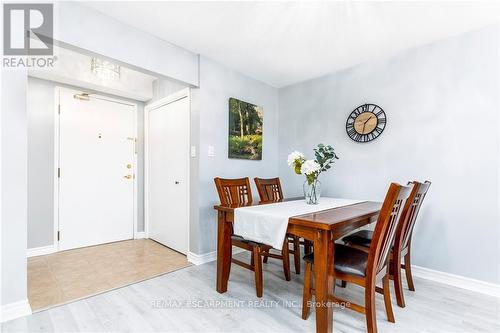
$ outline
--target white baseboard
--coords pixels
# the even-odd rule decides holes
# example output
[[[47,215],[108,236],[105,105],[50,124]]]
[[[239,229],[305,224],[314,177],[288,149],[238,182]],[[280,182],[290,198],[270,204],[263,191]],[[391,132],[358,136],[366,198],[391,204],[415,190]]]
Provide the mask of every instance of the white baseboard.
[[[456,287],[500,298],[500,285],[486,282],[466,277],[443,272],[430,269],[423,267],[412,265],[412,272],[413,276],[437,282]]]
[[[21,301],[4,305],[2,305],[0,315],[0,322],[6,322],[18,318],[33,314],[31,308],[27,299],[22,301]]]
[[[215,251],[207,253],[201,255],[190,252],[188,252],[187,256],[187,260],[191,263],[195,265],[200,265],[216,260],[216,251]]]
[[[57,252],[57,246],[53,245],[49,245],[49,246],[38,247],[36,248],[27,249],[27,255],[28,259],[30,257],[45,255]]]
[[[146,238],[146,234],[143,230],[142,232],[136,232],[135,237],[135,239],[141,239]]]
[[[187,260],[193,264],[196,265],[201,265],[210,262],[215,261],[217,257],[217,252],[215,251],[211,251],[213,252],[206,253],[201,255],[190,252],[188,252],[187,256]],[[245,251],[244,249],[238,248],[233,247],[232,253],[235,254],[241,253]]]

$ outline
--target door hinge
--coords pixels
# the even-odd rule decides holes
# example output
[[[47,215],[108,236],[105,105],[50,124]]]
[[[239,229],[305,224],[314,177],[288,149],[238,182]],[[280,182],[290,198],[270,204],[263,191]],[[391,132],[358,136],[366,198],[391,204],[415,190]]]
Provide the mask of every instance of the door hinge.
[[[58,108],[58,113],[60,116],[61,110],[61,106],[59,103]]]
[[[127,137],[127,140],[129,140],[133,142],[134,146],[134,154],[138,155],[137,154],[137,138],[133,137]]]
[[[61,237],[60,236],[60,231],[57,231],[57,239],[59,242]]]
[[[60,168],[58,168],[57,173],[58,178],[60,178],[61,174],[61,172]]]

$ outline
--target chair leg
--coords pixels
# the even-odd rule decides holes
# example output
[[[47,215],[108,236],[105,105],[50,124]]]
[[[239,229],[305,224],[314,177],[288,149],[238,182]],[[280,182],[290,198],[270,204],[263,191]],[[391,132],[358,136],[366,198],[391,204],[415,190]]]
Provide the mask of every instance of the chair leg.
[[[299,237],[295,236],[294,237],[293,243],[294,255],[294,265],[296,274],[300,274],[300,248]]]
[[[365,288],[365,311],[367,327],[367,333],[377,333],[376,313],[375,308],[375,281],[369,281]]]
[[[347,282],[343,280],[341,280],[341,285],[339,285],[343,288],[345,288],[347,284]]]
[[[288,239],[285,239],[282,250],[283,264],[283,269],[286,281],[290,281],[291,277],[290,276],[290,260],[289,256]]]
[[[256,246],[253,248],[254,270],[255,274],[255,278],[256,294],[258,298],[262,297],[263,293],[263,281],[262,264],[261,251],[260,247]]]
[[[304,254],[306,255],[312,252],[312,246],[311,241],[307,240],[304,240]]]
[[[263,263],[267,263],[268,262],[268,258],[269,257],[265,256],[263,258]],[[264,251],[267,252],[269,251]]]
[[[412,276],[411,267],[410,253],[409,252],[405,255],[404,259],[405,263],[405,273],[409,289],[409,290],[414,291],[415,291],[413,280]]]
[[[388,270],[386,274],[383,278],[383,293],[386,312],[387,313],[388,321],[394,323],[395,321],[393,312],[392,308],[390,292],[389,274]]]
[[[394,281],[394,285],[397,303],[398,307],[404,308],[405,306],[404,296],[403,291],[402,285],[401,264],[401,259],[399,256],[395,256],[395,260],[390,262],[390,263],[392,270],[391,274],[392,273]]]
[[[308,262],[307,261],[305,265],[303,295],[302,315],[302,319],[306,320],[308,318],[309,312],[309,308],[311,297],[311,286],[312,268],[312,264]]]

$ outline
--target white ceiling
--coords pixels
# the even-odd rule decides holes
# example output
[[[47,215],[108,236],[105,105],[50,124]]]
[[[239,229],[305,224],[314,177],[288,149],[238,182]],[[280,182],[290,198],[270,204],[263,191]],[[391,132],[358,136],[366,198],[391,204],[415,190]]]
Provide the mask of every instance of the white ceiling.
[[[498,20],[498,1],[484,2],[405,2],[233,2],[133,2],[87,2],[86,5],[139,29],[150,33],[162,39],[213,59],[247,75],[276,87],[289,85],[380,57],[394,54],[403,50],[481,27]]]

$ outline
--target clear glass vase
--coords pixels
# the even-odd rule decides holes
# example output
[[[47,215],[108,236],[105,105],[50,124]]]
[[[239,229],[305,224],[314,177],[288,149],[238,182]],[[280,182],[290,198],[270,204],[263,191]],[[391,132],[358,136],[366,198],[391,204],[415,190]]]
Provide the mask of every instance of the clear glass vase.
[[[321,194],[321,183],[320,181],[316,179],[311,184],[306,180],[303,185],[304,194],[306,203],[309,204],[318,204]]]

